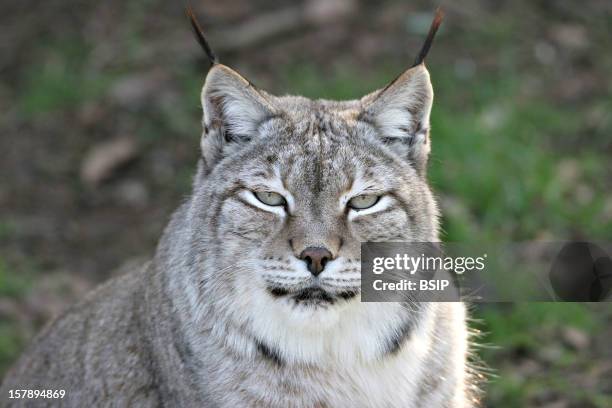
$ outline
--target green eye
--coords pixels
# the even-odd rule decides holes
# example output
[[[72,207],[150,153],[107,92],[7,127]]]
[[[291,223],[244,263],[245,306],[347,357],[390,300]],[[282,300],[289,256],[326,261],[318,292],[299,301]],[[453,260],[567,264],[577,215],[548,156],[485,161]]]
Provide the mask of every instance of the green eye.
[[[348,207],[353,208],[351,209],[361,210],[369,208],[375,205],[379,200],[381,196],[373,195],[360,195],[352,198],[348,203]]]
[[[258,200],[267,205],[272,206],[282,206],[286,204],[286,202],[283,196],[277,193],[273,192],[254,192],[254,194]]]

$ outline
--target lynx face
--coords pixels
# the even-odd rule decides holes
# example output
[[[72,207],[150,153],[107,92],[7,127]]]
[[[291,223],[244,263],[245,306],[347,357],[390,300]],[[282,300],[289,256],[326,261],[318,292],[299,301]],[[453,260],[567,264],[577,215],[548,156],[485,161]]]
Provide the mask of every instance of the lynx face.
[[[433,241],[437,239],[437,209],[425,179],[425,167],[429,149],[428,126],[432,95],[428,72],[422,64],[409,70],[384,89],[358,100],[345,102],[315,101],[300,97],[275,97],[256,89],[237,73],[222,65],[212,66],[202,93],[204,112],[203,157],[192,206],[198,217],[197,241],[200,245],[205,270],[215,271],[204,286],[211,286],[246,307],[269,312],[290,324],[332,326],[355,304],[359,304],[360,278],[360,241]]]

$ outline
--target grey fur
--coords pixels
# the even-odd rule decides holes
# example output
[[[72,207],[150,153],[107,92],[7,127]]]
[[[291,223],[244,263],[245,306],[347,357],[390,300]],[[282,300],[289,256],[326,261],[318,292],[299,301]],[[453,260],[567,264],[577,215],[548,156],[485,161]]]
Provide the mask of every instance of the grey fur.
[[[288,96],[275,97],[257,89],[231,69],[219,64],[212,67],[203,90],[204,124],[202,155],[190,198],[174,213],[151,263],[101,287],[44,329],[4,380],[0,393],[3,406],[57,406],[58,400],[7,400],[9,389],[66,389],[67,397],[60,401],[62,406],[279,407],[472,407],[466,391],[469,380],[466,364],[467,337],[464,308],[461,303],[383,304],[359,303],[359,272],[360,241],[438,241],[438,210],[425,176],[429,146],[429,115],[433,95],[427,71],[422,64],[410,69],[387,87],[356,101],[337,102]],[[357,183],[367,192],[385,195],[386,208],[360,217],[338,203]],[[335,258],[317,280],[303,272],[298,255],[308,246],[326,247]],[[250,190],[283,189],[292,196],[284,210],[267,208],[253,200]]]

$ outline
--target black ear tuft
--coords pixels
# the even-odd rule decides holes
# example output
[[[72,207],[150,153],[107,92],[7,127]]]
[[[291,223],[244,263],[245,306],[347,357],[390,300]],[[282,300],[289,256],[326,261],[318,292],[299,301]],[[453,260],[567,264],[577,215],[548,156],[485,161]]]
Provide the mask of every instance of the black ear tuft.
[[[431,25],[426,39],[412,67],[419,65],[423,63],[430,49],[436,34],[444,16],[444,13],[440,6],[438,7]]]
[[[214,65],[218,63],[217,57],[210,46],[205,37],[202,29],[198,22],[192,9],[189,4],[186,8],[186,13],[190,20],[193,30],[200,45],[205,52],[211,64]]]

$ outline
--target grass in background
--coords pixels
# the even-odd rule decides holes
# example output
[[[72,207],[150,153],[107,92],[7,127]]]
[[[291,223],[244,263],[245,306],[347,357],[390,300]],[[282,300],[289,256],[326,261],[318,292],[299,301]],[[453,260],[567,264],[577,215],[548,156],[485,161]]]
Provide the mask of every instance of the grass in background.
[[[79,40],[71,40],[47,45],[46,50],[48,54],[44,61],[27,68],[24,77],[24,84],[18,100],[19,111],[26,119],[42,115],[76,107],[80,104],[101,96],[112,82],[113,78],[110,74],[93,71],[85,66],[90,49]]]
[[[487,400],[491,406],[497,406],[514,408],[533,406],[533,399],[539,396],[555,394],[578,405],[570,406],[609,407],[612,403],[612,396],[604,391],[598,392],[582,389],[568,376],[580,373],[581,377],[591,375],[599,362],[596,355],[591,354],[588,345],[583,349],[576,349],[560,339],[564,330],[576,330],[591,339],[599,334],[610,317],[612,310],[585,304],[573,303],[519,303],[515,304],[488,305],[476,311],[476,318],[481,320],[476,326],[485,329],[478,341],[483,345],[478,355],[494,370],[487,385]]]

